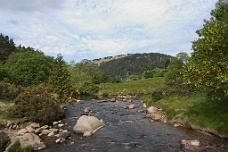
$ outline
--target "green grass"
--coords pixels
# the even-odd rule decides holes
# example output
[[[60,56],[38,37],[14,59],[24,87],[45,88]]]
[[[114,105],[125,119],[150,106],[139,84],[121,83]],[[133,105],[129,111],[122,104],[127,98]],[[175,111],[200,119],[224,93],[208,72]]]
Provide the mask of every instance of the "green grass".
[[[112,84],[101,84],[100,87],[101,88],[99,92],[99,94],[108,94],[112,95],[121,94],[127,95],[125,94],[146,94],[150,93],[154,90],[165,85],[164,82],[164,78],[158,77],[154,78],[153,78],[141,80],[129,82],[120,83]]]
[[[220,101],[215,101],[209,100],[204,96],[199,94],[197,95],[193,95],[189,97],[185,97],[175,96],[167,97],[157,102],[152,101],[150,96],[148,95],[144,96],[145,101],[146,101],[151,105],[157,106],[163,108],[163,110],[167,113],[167,117],[169,121],[174,122],[179,122],[183,123],[186,127],[191,127],[203,130],[204,131],[211,131],[214,133],[218,133],[222,135],[228,136],[228,104],[227,99],[224,99]]]
[[[161,108],[167,113],[167,117],[170,122],[180,122],[187,127],[191,127],[205,131],[208,131],[228,137],[228,99],[224,99],[220,101],[214,101],[207,99],[204,95],[200,94],[195,94],[184,96],[173,95],[169,97],[165,97],[157,102],[152,101],[151,92],[159,88],[166,88],[164,82],[164,78],[153,78],[147,79],[137,81],[121,83],[117,84],[102,84],[100,93],[105,93],[111,95],[124,94],[122,95],[129,94],[139,94],[143,95],[142,99],[151,105],[153,105]]]

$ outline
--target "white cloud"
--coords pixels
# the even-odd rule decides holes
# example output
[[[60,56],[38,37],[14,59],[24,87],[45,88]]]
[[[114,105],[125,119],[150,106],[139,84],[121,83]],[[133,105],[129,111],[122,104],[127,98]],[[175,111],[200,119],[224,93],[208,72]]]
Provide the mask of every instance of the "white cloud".
[[[203,19],[208,19],[210,16],[210,10],[214,8],[217,0],[162,0],[91,0],[87,1],[83,0],[52,0],[48,1],[44,0],[21,0],[20,3],[16,0],[0,0],[1,4],[6,4],[0,6],[0,31],[4,34],[8,35],[14,39],[16,43],[42,50],[45,54],[57,56],[56,54],[61,53],[67,61],[74,59],[74,60],[79,61],[85,58],[90,59],[126,53],[130,53],[159,52],[174,55],[181,51],[191,52],[191,41],[195,40],[196,36],[195,31],[203,26]]]

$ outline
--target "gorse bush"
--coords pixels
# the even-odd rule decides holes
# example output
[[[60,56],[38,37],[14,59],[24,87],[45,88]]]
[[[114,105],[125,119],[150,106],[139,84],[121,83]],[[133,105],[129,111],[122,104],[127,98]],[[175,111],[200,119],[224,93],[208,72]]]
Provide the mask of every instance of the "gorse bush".
[[[20,86],[16,86],[12,84],[4,82],[0,82],[0,99],[7,100],[15,99],[20,93],[24,91],[24,87]]]
[[[54,120],[58,119],[64,115],[64,114],[61,108],[60,110],[59,104],[60,104],[58,100],[52,95],[48,93],[48,89],[42,86],[30,86],[32,87],[27,87],[24,92],[20,93],[16,99],[15,100],[15,106],[13,107],[7,112],[8,116],[17,118],[21,118],[26,117],[28,120],[41,123],[42,124],[46,124],[50,123]]]

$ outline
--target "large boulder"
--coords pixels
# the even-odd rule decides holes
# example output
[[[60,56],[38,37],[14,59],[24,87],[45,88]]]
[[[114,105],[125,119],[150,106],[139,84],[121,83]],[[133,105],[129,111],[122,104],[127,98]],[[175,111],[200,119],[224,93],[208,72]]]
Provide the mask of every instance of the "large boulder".
[[[84,115],[80,117],[77,121],[73,129],[74,132],[77,133],[82,133],[82,134],[90,132],[93,133],[97,132],[96,131],[104,126],[104,123],[100,120],[94,116],[88,116]]]
[[[19,140],[21,144],[22,147],[25,147],[30,145],[32,146],[34,150],[38,150],[42,149],[46,147],[44,143],[40,141],[42,140],[35,134],[33,133],[26,133],[22,136],[16,136],[14,140],[14,142],[17,140]]]
[[[9,137],[5,132],[1,131],[0,134],[0,152],[2,150],[3,152],[6,147],[10,142],[10,138]]]

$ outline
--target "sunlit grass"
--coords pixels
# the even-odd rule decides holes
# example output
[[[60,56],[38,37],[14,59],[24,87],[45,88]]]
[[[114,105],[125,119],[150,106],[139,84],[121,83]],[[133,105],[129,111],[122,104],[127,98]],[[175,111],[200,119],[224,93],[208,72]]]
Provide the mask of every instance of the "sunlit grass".
[[[164,86],[164,78],[159,77],[157,78],[146,79],[142,80],[129,82],[120,83],[112,84],[101,84],[100,87],[101,88],[99,92],[101,93],[112,94],[140,94],[138,93],[145,94],[150,93],[154,90],[162,86]]]
[[[212,130],[216,131],[221,134],[228,135],[228,104],[227,99],[224,99],[220,101],[215,101],[209,100],[204,96],[200,94],[198,95],[193,95],[189,97],[185,97],[175,96],[167,97],[157,102],[153,102],[149,96],[144,96],[145,101],[146,101],[151,105],[158,106],[162,108],[167,113],[167,117],[169,121],[174,122],[181,122],[185,125],[192,125],[192,126],[201,128],[203,130]]]

